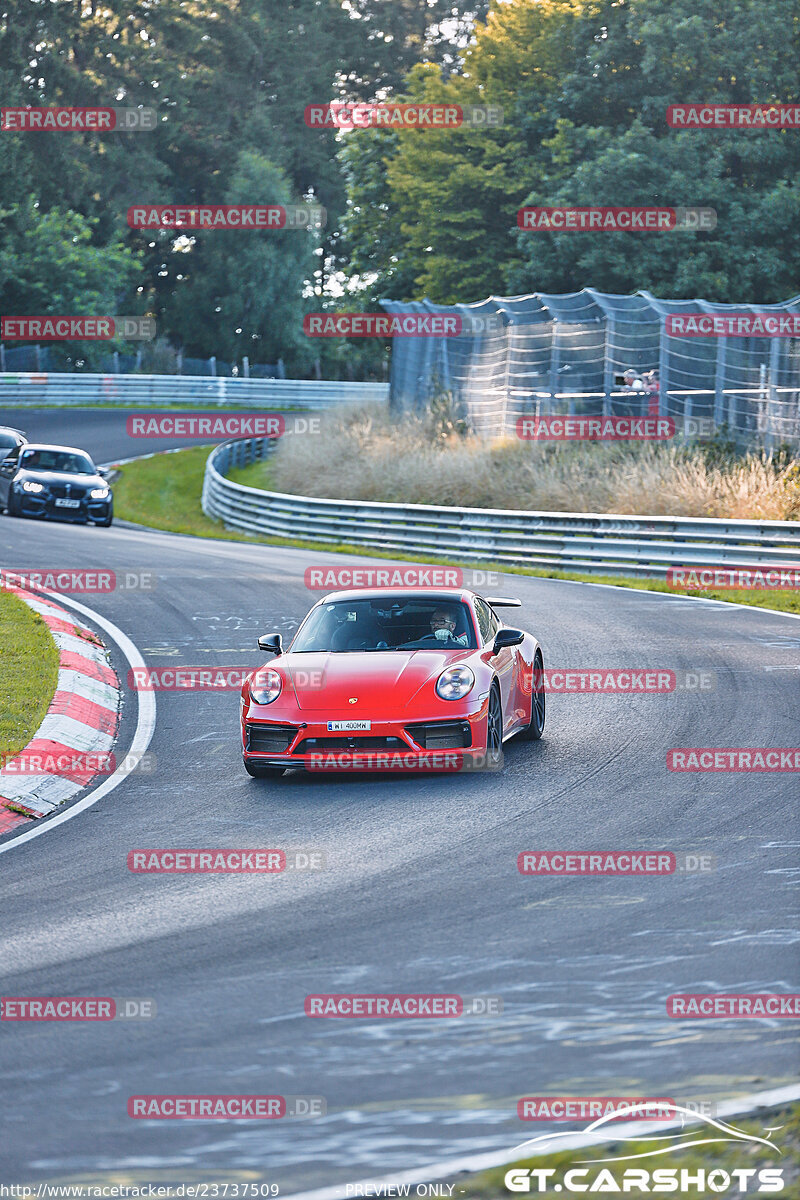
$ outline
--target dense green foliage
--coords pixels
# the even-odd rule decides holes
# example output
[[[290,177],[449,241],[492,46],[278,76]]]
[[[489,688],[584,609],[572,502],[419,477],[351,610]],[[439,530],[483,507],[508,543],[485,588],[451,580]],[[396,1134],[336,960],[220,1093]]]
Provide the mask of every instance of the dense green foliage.
[[[162,339],[189,355],[272,363],[281,355],[290,374],[311,374],[318,358],[324,375],[365,377],[382,371],[382,346],[355,340],[308,341],[301,333],[303,312],[326,306],[374,308],[379,296],[468,302],[491,293],[595,288],[768,303],[796,292],[800,247],[800,131],[676,132],[665,124],[666,105],[682,101],[799,101],[800,1],[712,0],[242,0],[138,0],[8,0],[0,9],[0,90],[4,105],[144,105],[158,112],[153,133],[0,133],[0,309],[4,314],[146,312],[155,314]],[[486,103],[503,107],[504,125],[492,131],[321,131],[305,126],[304,107],[339,96]],[[202,231],[187,237],[127,228],[127,207],[144,203],[300,202],[304,197],[326,206],[329,221],[323,233]],[[714,207],[718,228],[700,235],[523,233],[516,228],[516,210],[524,204],[664,204]]]

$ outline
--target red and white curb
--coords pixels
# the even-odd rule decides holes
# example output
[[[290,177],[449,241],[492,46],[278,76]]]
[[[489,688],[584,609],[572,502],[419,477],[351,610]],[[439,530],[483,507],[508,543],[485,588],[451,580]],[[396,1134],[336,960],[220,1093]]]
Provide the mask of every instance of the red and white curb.
[[[39,614],[49,629],[59,651],[59,670],[56,690],[46,716],[30,743],[0,771],[0,835],[26,822],[46,815],[82,790],[97,773],[85,762],[85,756],[107,754],[113,746],[118,727],[121,692],[119,681],[109,661],[108,651],[94,631],[70,614],[67,609],[49,599],[13,587],[8,589]],[[37,775],[23,773],[31,759],[41,757],[48,769]]]

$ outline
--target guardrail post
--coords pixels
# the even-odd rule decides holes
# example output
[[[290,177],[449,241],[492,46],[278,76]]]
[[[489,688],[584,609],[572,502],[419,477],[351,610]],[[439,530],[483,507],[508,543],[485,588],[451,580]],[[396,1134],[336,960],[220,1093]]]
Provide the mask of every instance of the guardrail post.
[[[5,350],[4,345],[0,342],[0,371],[5,372],[6,368],[5,359]]]
[[[182,376],[183,356],[183,349],[177,351],[176,358],[176,363],[177,375]]]
[[[282,379],[286,378],[285,366],[282,357],[279,357],[277,363],[277,374],[278,378]]]
[[[42,368],[41,363],[41,348],[39,344],[36,344],[34,347],[36,364],[37,372],[41,372]]]
[[[210,373],[212,377],[216,377],[217,372],[216,369],[216,356],[211,356],[208,361],[210,368]]]
[[[250,365],[248,356],[244,355],[242,358],[242,369],[244,378],[250,378]]]

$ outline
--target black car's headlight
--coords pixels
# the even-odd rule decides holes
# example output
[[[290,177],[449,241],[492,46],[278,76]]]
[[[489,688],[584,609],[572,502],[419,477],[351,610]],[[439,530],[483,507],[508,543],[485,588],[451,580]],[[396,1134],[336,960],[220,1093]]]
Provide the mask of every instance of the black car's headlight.
[[[21,484],[21,490],[30,493],[40,493],[45,490],[44,485],[35,481],[25,480]]]
[[[250,695],[257,704],[264,705],[272,703],[281,693],[283,681],[278,672],[269,668],[265,668],[256,672],[250,683]]]
[[[452,666],[443,671],[437,681],[435,689],[437,695],[444,700],[459,700],[468,694],[474,685],[475,679],[473,672],[468,666]]]
[[[90,490],[89,495],[91,499],[98,500],[107,499],[110,494],[110,489],[107,487],[98,487]]]

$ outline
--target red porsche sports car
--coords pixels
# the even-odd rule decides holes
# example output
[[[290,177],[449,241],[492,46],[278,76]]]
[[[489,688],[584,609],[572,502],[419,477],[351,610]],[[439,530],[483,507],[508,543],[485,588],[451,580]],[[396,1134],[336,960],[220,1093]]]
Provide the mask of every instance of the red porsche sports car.
[[[436,591],[349,590],[328,594],[311,609],[284,653],[280,634],[259,637],[258,648],[277,657],[245,678],[241,695],[241,725],[244,767],[255,778],[280,776],[287,768],[357,770],[448,770],[498,766],[504,741],[516,734],[535,740],[542,736],[545,720],[542,650],[533,635],[504,625],[496,609],[521,606],[518,599],[483,597],[461,588]]]

